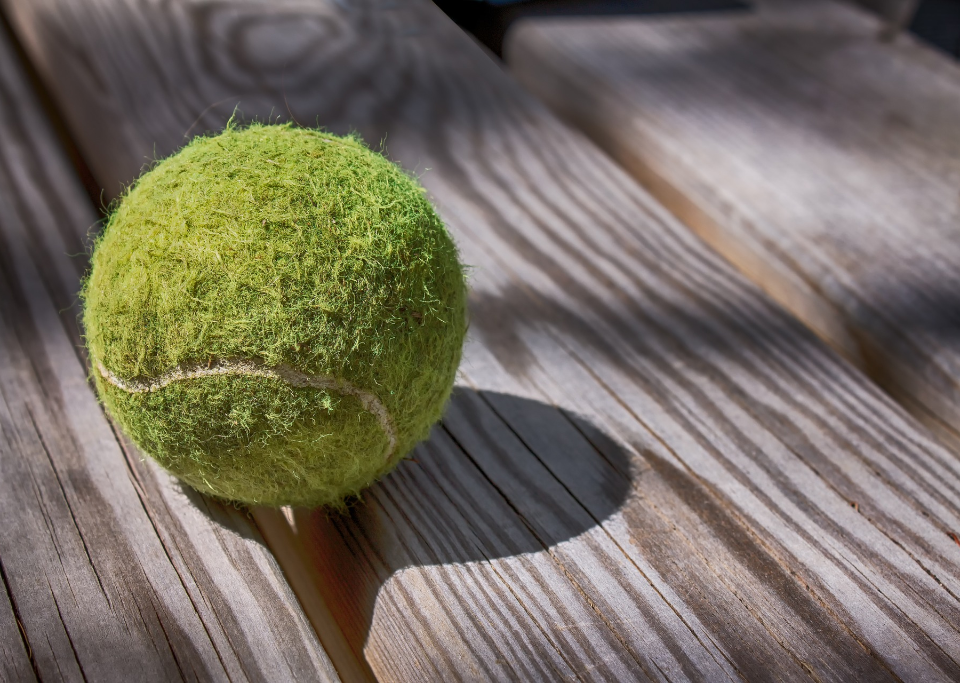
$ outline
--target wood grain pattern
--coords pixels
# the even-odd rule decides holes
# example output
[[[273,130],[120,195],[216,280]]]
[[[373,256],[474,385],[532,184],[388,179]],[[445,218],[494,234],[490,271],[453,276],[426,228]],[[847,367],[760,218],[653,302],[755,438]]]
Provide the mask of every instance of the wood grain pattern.
[[[31,665],[30,656],[6,589],[0,593],[0,680],[9,681],[26,681],[37,680]]]
[[[516,75],[563,116],[578,125],[630,170],[695,231],[956,446],[960,420],[960,337],[956,318],[960,237],[960,66],[905,35],[891,44],[877,39],[880,23],[863,11],[827,0],[803,4],[764,0],[753,13],[615,22],[530,22],[518,28],[507,48]]]
[[[145,158],[170,152],[197,130],[217,130],[238,104],[247,117],[280,116],[386,141],[390,155],[422,177],[472,266],[472,330],[457,394],[429,442],[344,516],[298,510],[290,530],[308,556],[319,593],[356,658],[383,680],[766,680],[949,680],[960,675],[960,547],[951,536],[960,526],[960,463],[901,409],[694,237],[601,152],[550,115],[426,0],[375,2],[265,1],[132,3],[125,0],[90,0],[81,11],[65,0],[4,0],[10,17],[55,95],[99,182],[111,190],[132,179]]]
[[[0,35],[0,452],[0,558],[5,591],[0,607],[0,679],[14,681],[38,676],[44,680],[151,681],[196,680],[339,680],[255,526],[244,514],[185,491],[116,438],[87,381],[76,320],[79,279],[85,267],[85,237],[97,217],[57,144],[4,36]]]

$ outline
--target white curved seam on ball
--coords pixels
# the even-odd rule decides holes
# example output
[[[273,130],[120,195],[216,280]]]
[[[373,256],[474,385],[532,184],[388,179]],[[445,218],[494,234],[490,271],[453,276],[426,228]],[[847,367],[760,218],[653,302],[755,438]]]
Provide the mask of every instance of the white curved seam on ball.
[[[234,376],[261,377],[277,380],[294,387],[334,390],[358,399],[366,410],[376,418],[388,439],[387,461],[393,457],[397,441],[396,430],[389,412],[376,394],[359,388],[346,381],[331,376],[307,374],[286,365],[268,366],[252,361],[221,361],[208,366],[197,364],[177,367],[152,381],[123,380],[98,361],[97,367],[102,377],[110,384],[128,393],[150,393],[160,390],[174,382],[205,377],[230,375]]]

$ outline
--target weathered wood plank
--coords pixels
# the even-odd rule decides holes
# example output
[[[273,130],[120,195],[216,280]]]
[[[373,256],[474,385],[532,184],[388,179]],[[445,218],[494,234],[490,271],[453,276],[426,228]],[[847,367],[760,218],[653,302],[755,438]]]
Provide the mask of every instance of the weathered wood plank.
[[[55,139],[5,37],[0,34],[0,302],[0,520],[0,556],[5,584],[19,617],[38,674],[45,680],[338,680],[280,570],[246,515],[186,492],[118,441],[86,380],[74,305],[84,263],[84,237],[98,219]],[[8,640],[4,606],[0,604],[4,665],[22,637]],[[7,679],[18,680],[34,676],[29,661]]]
[[[525,23],[512,35],[507,54],[517,76],[564,117],[580,126],[700,235],[929,424],[956,440],[960,424],[960,347],[956,317],[960,164],[960,66],[905,35],[890,44],[877,39],[880,22],[856,8],[827,0],[803,4],[765,0],[751,13],[675,18]]]
[[[317,589],[354,654],[382,678],[403,680],[628,679],[947,680],[960,674],[960,548],[949,535],[960,526],[960,463],[877,389],[708,250],[601,153],[542,109],[428,2],[175,2],[152,6],[118,0],[91,0],[81,11],[63,0],[5,0],[5,6],[62,108],[101,185],[114,189],[133,178],[145,158],[175,150],[188,132],[218,129],[238,104],[247,116],[283,115],[388,142],[390,155],[421,175],[474,268],[471,299],[473,327],[459,391],[435,436],[344,517],[299,510],[291,529],[311,562]]]
[[[30,681],[36,679],[23,638],[6,589],[0,592],[0,680],[7,681]]]

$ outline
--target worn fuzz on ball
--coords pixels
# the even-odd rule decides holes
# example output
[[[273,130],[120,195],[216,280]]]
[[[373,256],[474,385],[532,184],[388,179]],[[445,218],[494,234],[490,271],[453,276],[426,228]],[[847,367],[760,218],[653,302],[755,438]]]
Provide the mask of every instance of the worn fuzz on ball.
[[[452,389],[466,328],[465,281],[455,245],[418,182],[356,139],[285,125],[254,125],[242,129],[231,125],[218,136],[198,138],[145,173],[116,205],[94,247],[91,269],[82,291],[85,336],[97,391],[113,418],[141,449],[192,487],[220,498],[251,504],[311,506],[338,505],[392,469],[437,422]]]

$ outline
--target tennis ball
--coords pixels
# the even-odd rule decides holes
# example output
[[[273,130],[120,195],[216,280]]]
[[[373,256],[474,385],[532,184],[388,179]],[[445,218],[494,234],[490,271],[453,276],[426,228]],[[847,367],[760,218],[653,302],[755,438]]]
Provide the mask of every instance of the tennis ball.
[[[465,280],[455,245],[418,182],[358,140],[285,125],[228,126],[220,135],[198,138],[145,173],[120,199],[96,242],[82,292],[84,329],[93,379],[102,402],[118,424],[142,450],[190,486],[217,497],[249,504],[311,506],[339,504],[391,470],[438,421],[453,386],[466,328]]]

